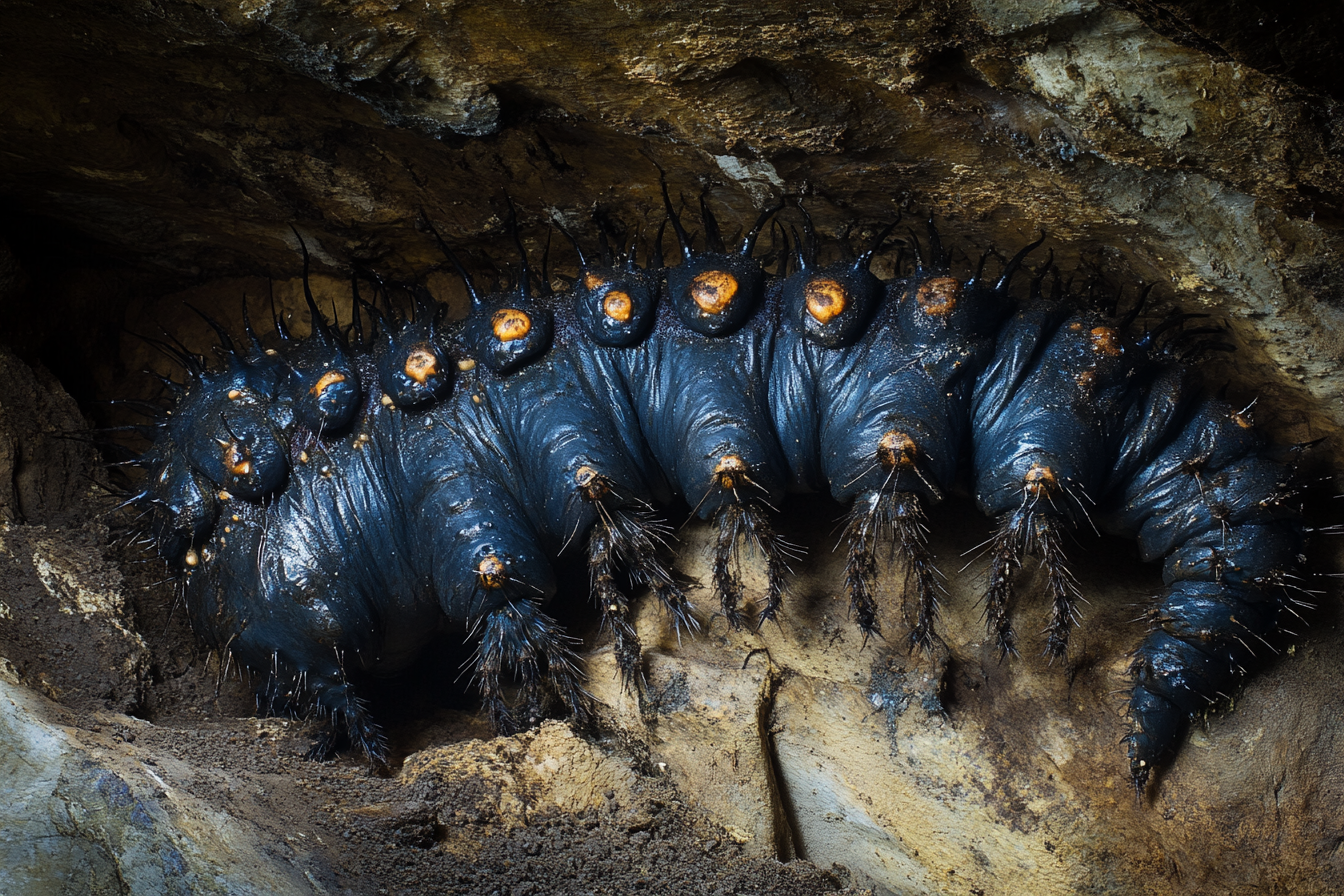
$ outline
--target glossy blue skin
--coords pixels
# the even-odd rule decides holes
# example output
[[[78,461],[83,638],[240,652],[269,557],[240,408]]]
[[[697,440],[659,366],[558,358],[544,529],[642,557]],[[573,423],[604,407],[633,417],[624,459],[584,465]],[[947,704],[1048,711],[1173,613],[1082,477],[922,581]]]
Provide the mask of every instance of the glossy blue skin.
[[[1245,644],[1277,630],[1283,592],[1269,580],[1296,567],[1301,524],[1266,504],[1288,474],[1222,404],[1200,400],[1180,369],[1150,359],[1146,348],[1128,339],[1119,358],[1099,360],[1086,335],[1103,321],[1037,299],[1012,313],[1007,297],[990,287],[965,287],[951,314],[932,314],[915,299],[925,273],[888,286],[849,341],[820,338],[786,314],[797,283],[767,282],[747,303],[741,326],[710,336],[687,327],[677,307],[664,300],[651,325],[635,322],[630,345],[604,345],[589,336],[594,312],[573,306],[584,298],[530,301],[533,313],[555,324],[527,345],[485,346],[497,369],[481,360],[438,396],[397,392],[385,406],[376,360],[355,350],[352,364],[362,401],[348,422],[311,433],[293,377],[261,358],[194,385],[150,455],[161,549],[175,563],[195,548],[187,595],[198,632],[251,668],[273,670],[272,693],[305,690],[318,705],[349,720],[352,735],[374,754],[378,735],[350,689],[353,670],[382,673],[404,668],[434,635],[516,606],[541,606],[556,590],[549,559],[593,529],[599,511],[574,488],[577,470],[591,466],[611,482],[610,509],[634,509],[680,496],[705,519],[728,503],[757,500],[777,507],[787,491],[825,491],[843,502],[888,489],[938,501],[969,460],[979,503],[990,514],[1008,513],[1023,502],[1023,477],[1032,464],[1049,463],[1066,485],[1094,501],[1097,524],[1138,539],[1146,559],[1167,558],[1167,593],[1154,613],[1154,629],[1136,654],[1131,755],[1136,781],[1174,749],[1188,715],[1226,687],[1252,658]],[[232,434],[270,445],[283,475],[218,500],[214,494],[227,478],[214,465],[212,422],[233,412]],[[917,445],[918,468],[884,471],[876,464],[876,445],[889,430],[904,433]],[[485,339],[480,316],[432,339],[445,368]],[[722,489],[714,470],[726,454],[745,460],[756,488]],[[476,571],[486,556],[500,557],[509,571],[503,588],[483,588]],[[1053,506],[1062,524],[1082,523],[1082,500]],[[287,362],[308,371],[321,364],[293,348]],[[241,383],[254,395],[240,403],[220,397]],[[1202,486],[1184,465],[1200,458]],[[429,330],[404,327],[398,335],[419,339]],[[379,357],[405,350],[394,341]],[[523,637],[505,625],[501,637]]]
[[[508,482],[533,527],[541,534],[548,551],[554,554],[585,536],[597,520],[597,511],[575,488],[577,473],[586,466],[613,481],[615,507],[654,501],[653,488],[647,483],[653,472],[646,458],[626,447],[639,444],[618,431],[613,395],[594,378],[584,376],[583,349],[556,344],[547,354],[512,375],[503,378],[484,373],[473,381],[482,399],[478,413],[489,415],[498,432],[495,455],[506,460],[507,471],[501,468],[501,479]],[[467,427],[486,432],[486,427],[472,420]]]
[[[1199,398],[1185,372],[1152,359],[1143,347],[1126,339],[1120,358],[1098,358],[1088,333],[1100,322],[1093,316],[1065,318],[1056,304],[1025,305],[1001,331],[998,351],[976,389],[974,466],[977,498],[987,513],[1007,513],[1024,503],[1023,480],[1033,463],[1052,467],[1065,493],[1038,503],[1038,511],[1073,526],[1090,520],[1104,530],[1136,539],[1145,562],[1165,558],[1164,578],[1169,590],[1152,614],[1153,629],[1135,653],[1130,710],[1134,731],[1128,738],[1132,774],[1139,788],[1175,747],[1190,715],[1207,709],[1238,680],[1268,636],[1276,632],[1287,597],[1282,578],[1297,568],[1303,530],[1299,518],[1272,499],[1286,491],[1292,471],[1264,454],[1260,439],[1230,404]]]
[[[671,310],[665,304],[652,333],[643,343],[611,355],[653,460],[674,488],[702,519],[709,519],[722,506],[740,499],[716,484],[715,470],[725,456],[736,456],[748,465],[754,486],[740,487],[741,499],[757,498],[774,504],[782,499],[788,480],[783,454],[776,439],[767,390],[759,385],[768,381],[775,334],[769,309],[762,309],[741,328],[724,337],[709,337],[683,328],[673,319]]]
[[[1006,309],[1005,297],[984,289],[967,288],[951,315],[930,315],[914,298],[922,277],[889,285],[869,324],[851,345],[825,348],[794,327],[780,336],[776,354],[788,361],[776,364],[770,386],[780,441],[786,447],[796,484],[822,489],[842,503],[882,487],[914,494],[929,502],[942,500],[961,462],[969,429],[969,391],[992,351],[994,327]],[[916,469],[899,468],[890,474],[875,464],[875,448],[888,431],[903,433],[919,447]]]
[[[1187,716],[1207,710],[1221,694],[1225,694],[1267,648],[1265,640],[1278,631],[1288,602],[1280,577],[1297,569],[1302,540],[1301,519],[1284,507],[1267,499],[1288,489],[1291,470],[1264,455],[1259,438],[1224,401],[1198,401],[1187,418],[1176,420],[1164,439],[1154,439],[1149,460],[1118,493],[1102,520],[1108,530],[1136,538],[1145,561],[1165,557],[1164,580],[1169,588],[1154,616],[1155,627],[1135,653],[1130,711],[1136,729],[1129,739],[1132,773],[1141,780],[1172,751]],[[1198,475],[1190,471],[1191,460],[1198,460]]]
[[[429,574],[417,568],[419,553],[406,526],[390,524],[412,511],[399,495],[401,474],[396,468],[395,433],[358,444],[358,432],[309,453],[309,460],[296,466],[288,487],[267,508],[241,501],[226,502],[216,533],[195,552],[199,559],[187,578],[187,602],[195,629],[213,648],[226,649],[245,667],[272,672],[269,688],[271,695],[304,690],[316,706],[347,722],[352,736],[366,751],[375,752],[376,736],[346,677],[357,670],[393,670],[406,666],[444,622]],[[379,432],[377,411],[364,432]]]
[[[977,389],[974,406],[975,433],[973,462],[975,491],[982,510],[994,516],[1011,511],[1023,504],[1023,482],[1033,466],[1046,466],[1054,472],[1061,491],[1050,502],[1049,512],[1074,525],[1085,524],[1093,502],[1104,499],[1107,483],[1139,400],[1137,371],[1147,365],[1146,354],[1129,340],[1119,339],[1113,354],[1098,351],[1090,335],[1105,322],[1096,314],[1073,315],[1062,319],[1058,305],[1039,301],[1017,312],[999,336],[999,352]]]

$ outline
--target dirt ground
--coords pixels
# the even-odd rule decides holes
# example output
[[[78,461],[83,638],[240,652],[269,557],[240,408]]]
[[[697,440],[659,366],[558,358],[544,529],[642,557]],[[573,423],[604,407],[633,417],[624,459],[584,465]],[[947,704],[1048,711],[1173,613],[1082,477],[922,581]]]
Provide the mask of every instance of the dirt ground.
[[[179,607],[174,582],[163,582],[163,564],[144,558],[94,511],[92,520],[69,530],[5,525],[0,535],[13,561],[0,568],[0,594],[5,594],[9,617],[0,628],[0,651],[21,677],[63,706],[66,724],[134,746],[150,765],[176,759],[195,771],[186,782],[186,793],[260,829],[280,860],[303,851],[318,891],[363,894],[577,894],[593,892],[707,893],[714,894],[850,892],[846,870],[747,856],[733,838],[684,803],[674,786],[625,744],[585,731],[594,751],[631,773],[627,787],[603,790],[596,806],[563,808],[508,768],[521,761],[536,737],[575,739],[566,724],[557,722],[513,738],[492,739],[457,674],[461,650],[431,651],[417,669],[377,686],[370,696],[391,728],[391,767],[375,770],[351,753],[323,763],[306,758],[317,723],[257,716],[248,680],[199,648]],[[134,630],[90,639],[88,617],[66,611],[44,591],[45,565],[29,562],[55,547],[71,567],[61,570],[106,593],[126,595],[125,618]]]

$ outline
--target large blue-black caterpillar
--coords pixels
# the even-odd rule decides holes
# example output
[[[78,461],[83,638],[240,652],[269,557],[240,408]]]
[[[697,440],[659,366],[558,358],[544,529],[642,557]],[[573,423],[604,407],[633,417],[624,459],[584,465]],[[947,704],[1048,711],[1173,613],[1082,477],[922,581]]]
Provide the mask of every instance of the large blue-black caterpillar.
[[[149,475],[128,503],[148,512],[159,554],[182,571],[192,624],[208,644],[262,675],[267,700],[318,709],[333,720],[326,748],[346,737],[376,761],[386,746],[357,690],[360,674],[403,669],[436,633],[456,625],[479,643],[471,661],[485,707],[499,728],[535,722],[550,695],[582,714],[583,679],[561,629],[543,610],[557,589],[550,561],[567,547],[583,551],[624,679],[638,687],[642,649],[629,617],[630,593],[649,590],[682,625],[694,625],[683,589],[660,555],[665,530],[656,509],[679,497],[718,528],[711,575],[722,613],[733,626],[773,619],[785,594],[790,550],[771,523],[787,491],[820,491],[849,506],[843,537],[851,614],[866,636],[883,629],[873,592],[881,547],[892,546],[907,567],[906,637],[912,650],[936,644],[939,575],[926,546],[923,507],[942,498],[966,470],[980,508],[1000,521],[991,546],[984,618],[1002,653],[1018,650],[1011,614],[1014,575],[1027,554],[1038,556],[1052,603],[1043,649],[1053,657],[1066,653],[1079,593],[1063,559],[1063,535],[1082,525],[1137,538],[1145,560],[1164,559],[1165,592],[1148,612],[1150,630],[1133,656],[1128,755],[1136,791],[1176,748],[1189,719],[1231,688],[1290,609],[1304,530],[1292,507],[1290,454],[1266,448],[1244,410],[1202,394],[1180,361],[1207,329],[1176,315],[1133,335],[1134,311],[1088,308],[1038,269],[1026,299],[1014,300],[1009,287],[1038,241],[1003,263],[997,275],[957,278],[932,223],[908,273],[884,284],[869,270],[891,227],[854,260],[821,266],[811,220],[770,230],[783,249],[767,274],[754,248],[772,212],[763,213],[732,252],[703,201],[700,251],[667,200],[681,261],[664,268],[659,247],[640,266],[634,244],[587,255],[575,240],[579,271],[567,293],[535,289],[523,249],[515,288],[483,296],[446,244],[443,250],[470,290],[470,314],[454,323],[422,288],[404,316],[381,288],[344,329],[325,320],[306,288],[313,335],[296,340],[278,316],[271,348],[246,320],[241,344],[217,324],[222,364],[212,366],[180,345],[158,344],[188,371],[152,429],[153,445],[136,461]],[[748,621],[737,553],[750,545],[763,559],[768,589]],[[507,669],[521,677],[521,699],[511,706],[501,680]]]

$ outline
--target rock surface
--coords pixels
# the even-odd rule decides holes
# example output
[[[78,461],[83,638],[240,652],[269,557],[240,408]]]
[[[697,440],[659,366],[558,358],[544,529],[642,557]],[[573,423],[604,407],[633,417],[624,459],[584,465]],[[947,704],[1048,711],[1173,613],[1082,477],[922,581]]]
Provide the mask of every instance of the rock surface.
[[[769,197],[805,190],[824,233],[871,229],[903,208],[932,213],[967,247],[1013,247],[1046,229],[1066,270],[1102,271],[1115,282],[1160,284],[1157,301],[1213,314],[1230,328],[1239,363],[1214,368],[1262,397],[1261,412],[1290,438],[1330,437],[1338,455],[1344,391],[1334,373],[1340,359],[1341,100],[1327,65],[1337,30],[1309,27],[1287,12],[1221,19],[1193,0],[1116,6],[1089,0],[798,7],[791,3],[457,2],[441,5],[268,2],[42,3],[8,0],[1,46],[8,100],[0,115],[0,190],[18,210],[61,221],[98,240],[102,253],[191,273],[294,271],[298,262],[290,224],[304,231],[320,262],[342,271],[356,261],[395,275],[422,274],[440,258],[422,223],[430,217],[464,246],[498,239],[505,190],[517,198],[530,238],[541,239],[540,224],[558,219],[591,239],[591,210],[649,233],[661,217],[655,160],[688,198],[705,188],[741,222]],[[59,315],[23,334],[49,356]]]
[[[1135,609],[1161,586],[1156,571],[1135,562],[1125,544],[1086,538],[1072,553],[1088,605],[1068,664],[1051,665],[1027,642],[1020,657],[1001,663],[980,619],[980,577],[969,572],[950,577],[940,623],[949,651],[929,658],[858,638],[838,590],[844,567],[828,531],[798,527],[788,535],[808,540],[808,568],[797,576],[780,625],[757,634],[732,632],[717,618],[700,638],[678,638],[659,609],[646,601],[638,625],[646,649],[654,713],[644,713],[617,687],[609,651],[594,657],[593,686],[616,726],[635,732],[689,800],[706,808],[755,851],[839,863],[875,892],[914,893],[1328,893],[1340,886],[1344,868],[1331,835],[1344,821],[1333,795],[1340,787],[1340,637],[1331,611],[1317,635],[1275,662],[1237,695],[1235,712],[1211,716],[1196,730],[1149,800],[1138,804],[1126,778],[1122,744],[1127,656],[1143,634]],[[933,543],[944,570],[976,551],[992,529],[955,503],[930,516]],[[685,571],[707,579],[712,533],[683,530]],[[1049,611],[1044,599],[1027,597],[1015,611],[1024,634]],[[901,574],[889,578],[885,619],[900,619]],[[803,506],[794,519],[815,519],[827,509]]]
[[[0,885],[4,891],[42,896],[76,893],[107,894],[304,894],[316,892],[297,869],[269,859],[266,847],[247,826],[236,822],[216,806],[190,796],[181,781],[195,774],[180,763],[147,759],[109,737],[61,723],[64,712],[21,686],[13,673],[0,676],[0,798]]]
[[[619,228],[658,227],[657,165],[691,204],[701,192],[733,222],[785,192],[803,193],[825,236],[864,239],[898,211],[934,215],[957,246],[1015,248],[1046,229],[1063,268],[1128,286],[1157,283],[1150,305],[1211,313],[1239,351],[1206,364],[1210,383],[1230,381],[1280,442],[1327,438],[1314,457],[1321,475],[1344,454],[1342,239],[1344,126],[1338,11],[1182,0],[832,4],[460,0],[439,4],[208,1],[2,2],[0,124],[0,311],[14,356],[0,356],[0,655],[6,659],[0,725],[23,749],[4,747],[10,814],[0,888],[47,892],[209,890],[224,892],[583,892],[607,879],[658,891],[809,892],[846,886],[893,893],[1327,893],[1342,890],[1339,749],[1341,671],[1336,587],[1327,582],[1303,639],[1194,734],[1147,804],[1135,805],[1122,772],[1124,657],[1138,639],[1134,607],[1156,589],[1155,573],[1132,563],[1080,563],[1089,603],[1079,649],[1063,669],[1027,655],[1003,665],[983,641],[973,571],[951,575],[944,616],[948,652],[930,660],[859,640],[836,594],[831,548],[830,505],[796,504],[790,536],[810,547],[778,630],[726,633],[721,618],[679,641],[653,606],[640,611],[650,688],[643,708],[617,686],[601,635],[592,636],[592,688],[606,708],[596,741],[553,725],[515,739],[491,740],[439,692],[454,692],[457,657],[381,694],[401,764],[391,778],[371,777],[353,761],[311,765],[299,726],[252,719],[249,691],[198,650],[157,571],[103,558],[107,530],[90,503],[88,446],[55,436],[85,427],[66,390],[103,423],[113,418],[91,401],[144,393],[135,371],[158,362],[128,334],[168,330],[202,349],[212,338],[182,300],[230,318],[242,293],[297,308],[297,226],[327,275],[320,291],[344,301],[350,265],[428,281],[441,300],[462,302],[424,225],[432,220],[480,266],[512,260],[500,248],[505,191],[518,203],[529,247],[538,252],[551,221],[595,240],[594,212]],[[989,525],[956,501],[931,519],[941,564],[952,572]],[[700,577],[706,532],[681,530],[683,570]],[[1338,546],[1315,539],[1316,569],[1338,569]],[[889,619],[899,619],[899,571],[891,576]],[[1129,551],[1110,544],[1076,547],[1075,556]],[[1020,629],[1042,609],[1024,601]]]

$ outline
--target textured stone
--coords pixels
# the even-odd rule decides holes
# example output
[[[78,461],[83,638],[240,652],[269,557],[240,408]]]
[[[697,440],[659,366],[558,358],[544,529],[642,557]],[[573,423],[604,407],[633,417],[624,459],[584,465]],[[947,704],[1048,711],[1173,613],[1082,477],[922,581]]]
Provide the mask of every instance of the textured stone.
[[[42,721],[53,707],[22,693],[9,704],[33,710],[32,753],[8,751],[16,786],[73,819],[50,844],[96,885],[122,875],[152,890],[208,868],[239,867],[192,852],[135,764],[114,765],[89,732],[93,713],[167,705],[179,675],[187,709],[237,734],[251,698],[185,645],[153,689],[136,638],[167,619],[134,620],[98,555],[101,535],[77,518],[87,494],[82,447],[53,437],[84,426],[50,374],[83,400],[135,395],[154,352],[119,330],[153,334],[161,323],[195,349],[214,340],[182,299],[231,319],[243,293],[297,309],[298,227],[323,273],[317,291],[348,305],[345,277],[354,262],[398,277],[427,277],[439,298],[463,301],[423,223],[431,219],[479,266],[513,261],[501,238],[505,191],[515,199],[533,252],[554,220],[593,241],[592,212],[650,234],[662,217],[655,162],[690,203],[702,190],[724,218],[740,222],[783,192],[803,192],[823,234],[865,237],[898,212],[932,213],[957,246],[1015,248],[1046,229],[1062,268],[1120,284],[1158,283],[1150,305],[1211,313],[1239,352],[1202,362],[1213,385],[1229,380],[1279,442],[1328,437],[1313,457],[1321,468],[1344,454],[1341,230],[1344,165],[1337,13],[1184,0],[834,4],[826,5],[456,0],[437,4],[206,1],[105,3],[6,2],[0,44],[0,189],[12,218],[0,256],[0,313],[22,362],[0,356],[0,517],[50,526],[9,528],[0,643],[13,674],[82,714],[63,730]],[[1302,644],[1236,695],[1236,710],[1199,726],[1146,805],[1134,805],[1120,752],[1125,658],[1139,637],[1134,608],[1158,587],[1121,546],[1088,544],[1070,552],[1123,558],[1081,564],[1089,606],[1072,661],[1054,669],[1033,654],[1002,664],[983,640],[973,573],[955,573],[989,526],[956,503],[931,519],[949,589],[943,623],[949,651],[930,659],[860,642],[845,613],[825,522],[790,534],[812,547],[778,628],[740,634],[705,616],[705,634],[676,637],[655,607],[640,611],[650,689],[644,707],[618,686],[607,652],[595,654],[591,679],[609,732],[723,824],[741,851],[844,865],[883,892],[1326,893],[1340,891],[1337,588],[1329,588]],[[590,812],[599,792],[637,804],[632,767],[554,727],[513,741],[423,744],[363,819],[472,852],[458,808],[522,828],[551,809]],[[229,835],[255,885],[284,892],[297,868]],[[186,830],[225,830],[209,800],[176,816]],[[682,529],[686,571],[702,579],[703,528]],[[9,846],[42,842],[46,810],[26,812]],[[460,796],[424,807],[407,794],[429,784]],[[240,805],[244,778],[202,776]],[[1338,550],[1316,538],[1317,568],[1333,569]],[[1024,634],[1042,609],[1027,598],[1018,609]],[[898,619],[899,570],[890,577],[888,619]],[[184,741],[215,733],[183,723]],[[118,717],[145,740],[153,728]]]
[[[612,722],[648,742],[652,762],[663,763],[683,794],[730,829],[746,828],[758,850],[765,839],[815,863],[836,862],[877,893],[1001,892],[1038,894],[1335,892],[1344,874],[1329,833],[1344,823],[1338,789],[1338,707],[1340,634],[1331,629],[1279,660],[1237,695],[1235,712],[1212,715],[1199,726],[1148,799],[1135,801],[1122,748],[1127,657],[1144,633],[1134,609],[1160,586],[1157,571],[1134,562],[1125,546],[1093,538],[1072,552],[1087,602],[1069,662],[1053,666],[1039,655],[1034,632],[1046,619],[1047,604],[1025,583],[1015,613],[1024,655],[1000,661],[980,622],[978,575],[950,575],[940,626],[948,650],[929,657],[876,641],[864,645],[846,615],[842,556],[832,556],[826,530],[787,534],[808,541],[809,561],[792,586],[780,624],[760,633],[730,632],[702,606],[707,632],[678,639],[661,611],[646,600],[637,625],[647,649],[651,701],[642,717],[632,696],[619,692],[609,651],[594,657],[593,687],[614,712]],[[949,571],[987,535],[990,527],[954,504],[931,515],[930,528],[941,566]],[[682,529],[683,571],[704,581],[712,532]],[[894,569],[884,593],[886,620],[900,620],[901,574]],[[897,645],[905,629],[896,622],[885,629]]]
[[[0,891],[41,896],[84,893],[100,896],[111,894],[310,894],[316,891],[299,869],[274,861],[250,828],[179,790],[177,777],[193,774],[179,763],[148,763],[108,737],[69,727],[61,709],[21,687],[12,671],[0,670],[0,841]]]
[[[0,345],[0,381],[6,385],[0,404],[0,521],[43,523],[70,521],[71,515],[81,509],[90,490],[96,486],[86,473],[97,465],[97,453],[87,442],[86,426],[78,407],[55,378],[44,367],[33,370]]]

